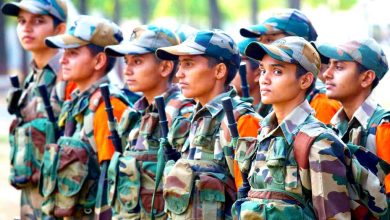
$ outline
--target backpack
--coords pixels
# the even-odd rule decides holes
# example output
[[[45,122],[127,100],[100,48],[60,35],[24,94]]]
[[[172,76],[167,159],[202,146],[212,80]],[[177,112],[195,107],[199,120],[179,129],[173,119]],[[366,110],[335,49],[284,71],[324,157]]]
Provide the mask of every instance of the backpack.
[[[386,213],[387,207],[386,195],[384,189],[384,177],[390,170],[390,165],[365,148],[360,146],[349,143],[347,143],[345,152],[346,160],[344,162],[347,168],[347,186],[350,198],[351,214],[353,218],[363,218],[370,216],[380,216]],[[324,132],[329,132],[324,124],[317,122],[302,127],[298,133],[296,134],[293,146],[294,151],[294,155],[297,160],[298,167],[301,169],[308,166],[308,158],[311,146],[318,136]],[[324,130],[313,137],[307,134],[311,133],[309,130],[319,126]],[[372,125],[380,119],[379,117],[375,117],[369,124]]]

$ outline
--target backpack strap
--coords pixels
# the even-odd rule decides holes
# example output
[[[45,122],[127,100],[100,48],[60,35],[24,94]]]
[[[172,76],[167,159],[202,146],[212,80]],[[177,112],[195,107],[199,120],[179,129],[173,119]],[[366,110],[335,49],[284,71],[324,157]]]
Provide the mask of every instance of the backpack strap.
[[[293,144],[293,153],[299,168],[302,169],[308,169],[309,167],[309,161],[308,159],[311,147],[316,139],[320,134],[324,133],[326,129],[324,124],[320,122],[312,119],[310,124],[302,125],[304,126],[300,127],[298,132],[295,136]]]
[[[293,153],[299,168],[302,169],[308,169],[309,167],[309,161],[308,159],[311,147],[314,142],[316,138],[317,137],[312,137],[305,133],[305,132],[299,131],[301,132],[298,132],[294,140],[293,147]]]
[[[360,145],[366,147],[367,142],[367,138],[368,134],[376,134],[376,130],[377,126],[381,123],[382,120],[386,118],[390,118],[390,111],[388,111],[384,109],[380,106],[378,106],[370,119],[368,123],[367,127],[368,128],[363,131],[364,132],[361,136]]]

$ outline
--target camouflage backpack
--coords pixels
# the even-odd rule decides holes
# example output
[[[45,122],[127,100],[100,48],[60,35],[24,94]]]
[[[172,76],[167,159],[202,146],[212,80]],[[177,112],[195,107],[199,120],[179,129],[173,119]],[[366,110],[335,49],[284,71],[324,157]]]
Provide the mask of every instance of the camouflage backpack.
[[[387,206],[386,195],[384,189],[384,178],[390,170],[389,164],[379,158],[364,147],[348,143],[346,145],[348,149],[345,151],[348,183],[347,185],[350,198],[350,204],[352,217],[357,218],[364,218],[364,216],[380,216],[386,213],[388,207]],[[308,161],[308,155],[313,142],[316,139],[317,135],[313,135],[312,126],[303,126],[299,133],[296,135],[294,143],[294,154],[296,158],[304,158],[296,161]],[[378,124],[383,117],[381,117],[389,114],[384,112],[383,113],[372,118],[369,124],[371,128],[373,124]],[[320,131],[326,132],[323,123],[314,123],[314,126],[321,127]],[[297,163],[300,168],[307,167],[307,164]]]
[[[24,89],[17,106],[20,110],[20,115],[23,117],[14,119],[10,127],[9,141],[11,148],[10,157],[11,167],[9,179],[10,183],[16,188],[24,188],[30,185],[35,185],[38,183],[40,174],[40,168],[45,144],[54,142],[53,126],[47,118],[43,103],[37,88],[37,82],[33,81],[36,73],[32,73],[25,78]],[[48,86],[50,92],[52,91],[52,87],[55,81],[55,74],[46,74],[42,73],[43,77],[42,79],[44,84]]]
[[[160,130],[158,112],[148,112],[142,116],[140,112],[128,109],[125,113],[120,122],[119,131],[120,135],[127,135],[128,141],[126,148],[122,154],[116,152],[112,158],[108,170],[108,175],[109,183],[108,187],[109,193],[109,203],[112,208],[114,217],[128,219],[149,218],[152,212],[151,203],[154,190],[155,177],[157,168],[157,155],[161,135]],[[189,125],[188,119],[180,115],[182,107],[193,101],[188,99],[181,100],[178,96],[181,93],[176,93],[166,98],[166,110],[172,118],[172,122],[171,129],[182,128],[170,136],[170,144],[174,147],[180,149],[183,145],[188,133],[188,129],[181,129]],[[164,202],[162,196],[162,187],[160,186],[156,195],[156,207],[157,211],[155,216],[161,218],[166,218],[164,211]],[[133,129],[135,126],[140,126],[139,129]],[[180,106],[174,107],[179,104]]]
[[[168,161],[164,171],[164,197],[166,209],[170,212],[170,216],[174,219],[189,219],[204,218],[208,216],[213,219],[231,219],[231,207],[236,198],[236,188],[233,178],[233,147],[227,139],[226,135],[230,135],[228,128],[225,114],[222,110],[213,117],[205,116],[196,117],[192,119],[191,128],[191,132],[189,137],[190,145],[185,147],[182,151],[189,151],[188,156],[182,158],[175,163]],[[232,99],[235,118],[239,118],[243,115],[250,113],[254,114],[253,108],[247,103],[236,97]],[[202,155],[196,159],[193,155],[198,153]],[[195,146],[198,147],[195,151]]]
[[[95,204],[98,184],[98,180],[100,173],[100,169],[97,157],[96,146],[93,135],[93,122],[95,113],[102,100],[101,91],[97,89],[86,99],[80,101],[78,110],[75,115],[69,115],[72,103],[69,101],[65,102],[60,118],[59,123],[66,121],[64,135],[54,144],[46,145],[41,168],[41,176],[39,184],[39,191],[44,198],[42,205],[42,210],[46,215],[58,217],[75,216],[75,213],[81,210],[83,214],[89,215],[93,212]],[[117,89],[111,88],[111,95],[127,103],[126,99]]]

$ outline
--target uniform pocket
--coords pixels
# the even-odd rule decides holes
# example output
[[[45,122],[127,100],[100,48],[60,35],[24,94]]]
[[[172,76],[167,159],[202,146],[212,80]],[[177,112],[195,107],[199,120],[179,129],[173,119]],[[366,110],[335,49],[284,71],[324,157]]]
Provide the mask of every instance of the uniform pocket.
[[[235,159],[238,163],[241,172],[248,173],[249,171],[252,160],[253,157],[256,152],[257,138],[249,137],[245,137],[243,138],[239,138],[237,142],[237,146],[235,146]]]
[[[184,160],[180,159],[176,163],[172,168],[168,174],[164,179],[164,183],[163,196],[165,200],[165,204],[167,209],[171,212],[177,215],[183,214],[188,208],[194,183],[194,173],[189,163]]]
[[[140,175],[138,166],[137,162],[135,158],[131,156],[122,156],[118,153],[115,153],[112,159],[110,164],[108,173],[109,183],[109,190],[110,194],[109,197],[109,201],[111,205],[114,209],[116,214],[127,213],[133,211],[137,206],[139,201],[140,181]]]
[[[89,173],[90,153],[86,144],[82,141],[66,137],[64,137],[59,140],[60,149],[59,158],[59,163],[57,172],[57,182],[58,192],[55,199],[56,205],[54,214],[56,217],[71,216],[73,213],[77,204],[80,204],[80,200],[85,199],[80,195],[86,192],[81,192]],[[92,185],[87,188],[93,188]],[[86,201],[82,202],[86,204]]]

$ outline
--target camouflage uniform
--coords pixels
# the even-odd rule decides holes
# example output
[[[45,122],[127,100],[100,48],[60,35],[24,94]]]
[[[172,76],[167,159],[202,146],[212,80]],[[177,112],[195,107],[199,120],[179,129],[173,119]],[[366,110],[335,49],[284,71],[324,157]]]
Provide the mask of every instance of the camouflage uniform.
[[[100,84],[109,83],[108,77],[104,76],[96,81],[82,92],[77,88],[71,95],[71,99],[65,102],[60,115],[58,125],[64,129],[64,134],[59,139],[56,144],[51,144],[47,146],[43,157],[43,163],[41,169],[42,175],[39,187],[40,192],[44,197],[44,201],[42,204],[42,210],[48,215],[58,217],[64,217],[64,219],[93,219],[95,203],[97,200],[98,181],[100,173],[99,161],[102,153],[100,149],[105,150],[97,142],[97,137],[94,135],[97,130],[95,117],[103,105],[102,96],[99,89]],[[46,39],[46,44],[51,47],[58,48],[77,48],[88,44],[92,44],[103,48],[107,45],[112,44],[118,44],[122,39],[122,35],[119,27],[111,22],[104,19],[88,16],[80,16],[74,23],[66,34],[50,37]],[[126,105],[128,101],[121,91],[115,87],[111,87],[110,92],[112,98],[119,99],[122,105]],[[104,147],[110,147],[108,144]]]
[[[44,217],[41,208],[42,197],[38,191],[38,183],[40,176],[40,168],[44,150],[44,145],[52,141],[48,136],[52,131],[47,130],[50,124],[47,118],[45,107],[37,89],[38,85],[46,85],[49,94],[54,94],[54,89],[58,84],[65,83],[58,78],[60,52],[51,58],[48,64],[39,70],[33,61],[31,65],[32,70],[21,84],[21,88],[23,91],[18,103],[18,108],[21,114],[11,124],[9,137],[11,148],[11,168],[9,180],[13,186],[21,190],[21,219],[40,219]],[[18,16],[20,10],[22,9],[35,14],[48,14],[62,21],[66,21],[66,4],[62,1],[46,1],[48,2],[22,0],[21,2],[13,2],[5,3],[2,7],[2,14],[13,16]],[[55,99],[52,103],[56,117],[59,113],[59,102]],[[10,101],[11,91],[6,101]],[[64,86],[61,91],[65,90]]]
[[[310,150],[308,166],[305,170],[298,169],[297,162],[293,149],[294,136],[300,131],[301,127],[317,122],[313,115],[313,111],[308,102],[304,102],[298,106],[278,125],[274,112],[268,115],[261,124],[262,128],[253,152],[245,152],[253,155],[253,159],[249,175],[249,180],[251,187],[247,199],[236,203],[236,213],[242,219],[246,219],[252,216],[260,216],[265,219],[279,219],[283,218],[294,219],[316,218],[321,219],[333,218],[338,219],[350,219],[349,206],[349,199],[346,184],[346,168],[344,164],[345,159],[343,155],[345,145],[331,132],[326,132],[320,135],[313,129],[312,137],[318,135]],[[312,206],[314,210],[305,210],[307,205]]]
[[[123,155],[116,153],[110,163],[108,178],[112,181],[109,187],[110,195],[109,199],[115,219],[150,219],[151,209],[151,202],[156,181],[157,163],[157,154],[159,147],[161,135],[161,131],[156,103],[148,103],[147,97],[141,97],[134,105],[134,109],[130,109],[124,113],[119,126],[119,133],[125,140],[125,150]],[[179,41],[176,35],[168,29],[152,25],[138,27],[134,29],[130,41],[124,41],[118,45],[106,47],[105,52],[110,55],[118,56],[153,53],[158,47],[177,45]],[[169,138],[170,145],[180,151],[188,134],[189,124],[188,118],[193,110],[194,101],[183,97],[177,85],[172,84],[162,95],[166,103],[165,108],[169,129],[174,131]],[[164,212],[164,202],[162,196],[162,186],[160,185],[156,195],[155,207],[157,210],[156,216],[159,219],[166,219],[167,217]]]
[[[345,143],[350,143],[363,146],[390,164],[389,144],[390,122],[390,113],[382,108],[374,99],[372,93],[364,101],[353,114],[351,119],[348,118],[343,108],[338,111],[331,120],[331,122],[338,134]],[[319,52],[326,57],[337,60],[348,61],[354,61],[365,67],[366,69],[374,71],[378,80],[381,80],[388,70],[388,65],[386,57],[383,51],[375,40],[368,38],[346,42],[336,46],[325,44],[318,46]],[[390,175],[387,175],[385,181],[387,194],[390,195]],[[382,219],[389,218],[389,212],[386,217],[382,217]]]
[[[259,117],[253,110],[249,103],[240,100],[234,89],[230,88],[226,92],[219,94],[203,106],[198,102],[191,118],[190,134],[182,150],[182,157],[174,164],[169,162],[164,172],[164,181],[163,194],[168,215],[172,219],[231,219],[231,206],[236,197],[236,189],[234,181],[233,158],[233,148],[230,144],[230,134],[227,128],[227,121],[222,105],[222,99],[226,97],[232,98],[235,118],[239,120],[244,116]],[[239,53],[234,41],[227,35],[218,29],[214,31],[200,31],[177,46],[159,48],[156,53],[159,58],[169,60],[175,60],[181,55],[200,55],[205,54],[230,63],[238,68],[239,63]]]
[[[113,206],[114,219],[149,219],[151,211],[151,201],[154,189],[157,164],[157,153],[159,146],[159,142],[161,135],[157,110],[155,103],[149,105],[144,96],[134,104],[134,108],[127,111],[122,118],[119,129],[121,135],[125,134],[127,144],[122,157],[117,152],[110,163],[109,174],[108,178],[112,181],[110,185],[110,204]],[[162,95],[166,103],[166,111],[169,129],[175,131],[169,136],[169,141],[172,146],[179,150],[181,149],[188,134],[189,122],[186,118],[193,112],[193,101],[182,96],[178,87],[172,84],[171,88]],[[157,216],[160,219],[165,219],[164,210],[164,204],[162,196],[162,186],[160,186],[157,192],[156,202]],[[119,180],[114,180],[119,177]]]
[[[257,218],[262,219],[351,219],[347,186],[347,169],[344,156],[345,146],[330,129],[326,129],[324,125],[313,117],[313,110],[306,100],[297,106],[279,124],[274,112],[269,115],[261,122],[261,130],[256,141],[238,143],[236,158],[241,165],[241,169],[245,172],[249,172],[249,182],[251,186],[248,197],[237,201],[232,210],[236,218],[241,219]],[[261,44],[256,42],[250,43],[245,52],[247,56],[261,60],[266,53],[273,58],[283,62],[292,63],[297,62],[309,72],[318,75],[320,65],[320,57],[310,43],[299,37],[287,37],[278,40],[270,45]],[[314,141],[309,149],[308,158],[298,154],[293,150],[305,147],[305,142],[301,140],[296,140],[296,135],[302,131],[307,137],[315,137]],[[306,165],[298,168],[298,164]]]

